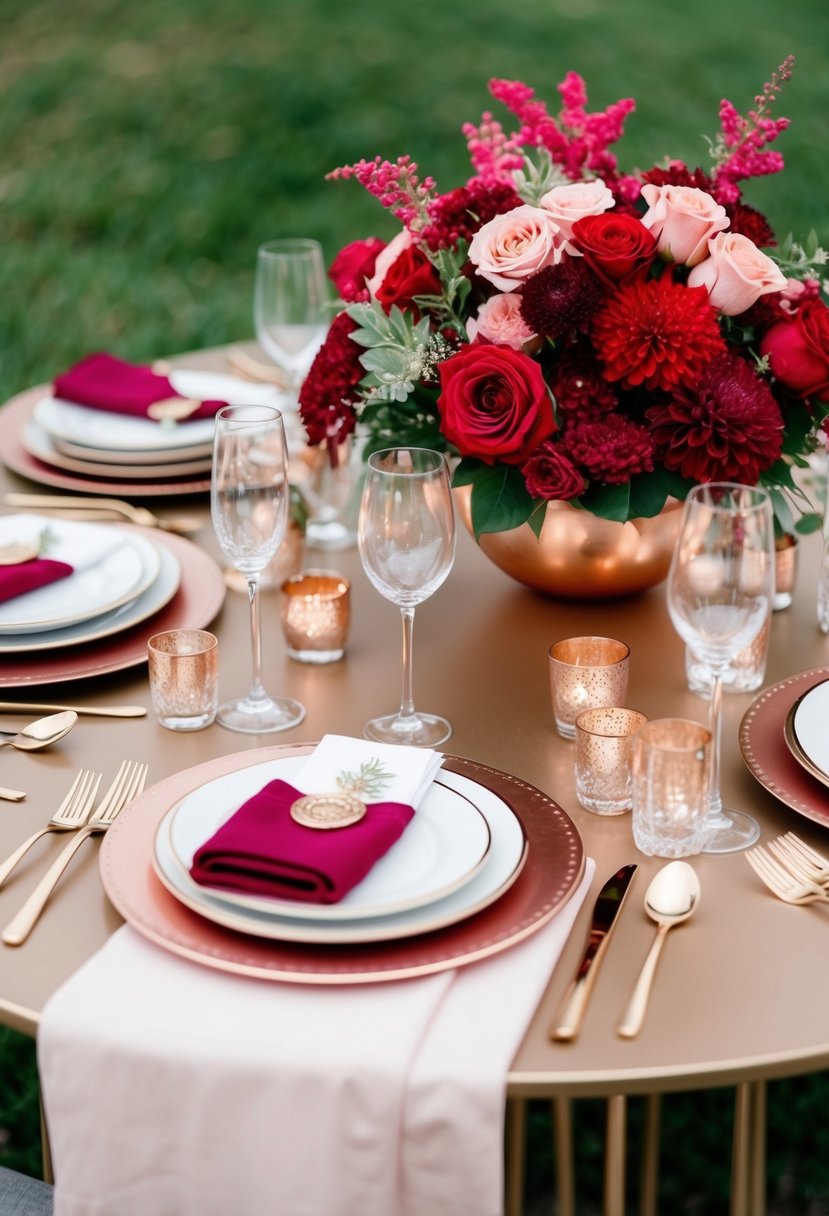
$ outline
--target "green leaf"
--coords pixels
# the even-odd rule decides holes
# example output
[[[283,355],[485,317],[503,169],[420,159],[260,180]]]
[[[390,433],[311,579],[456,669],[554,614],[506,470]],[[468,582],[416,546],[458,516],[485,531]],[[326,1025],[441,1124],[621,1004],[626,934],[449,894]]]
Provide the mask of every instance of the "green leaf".
[[[801,535],[808,535],[813,533],[821,527],[822,519],[820,515],[816,513],[809,513],[801,516],[795,524],[795,532]]]
[[[580,498],[580,504],[598,517],[619,522],[624,522],[630,518],[630,485],[610,486],[593,483]]]
[[[530,515],[527,521],[539,541],[546,516],[547,506],[548,504],[546,500],[536,502]]]
[[[485,533],[506,531],[518,527],[528,519],[533,509],[534,501],[527,491],[523,477],[518,469],[510,466],[490,466],[481,464],[472,483],[471,511],[473,531],[476,539]],[[469,484],[469,482],[458,483],[455,478],[455,484]]]

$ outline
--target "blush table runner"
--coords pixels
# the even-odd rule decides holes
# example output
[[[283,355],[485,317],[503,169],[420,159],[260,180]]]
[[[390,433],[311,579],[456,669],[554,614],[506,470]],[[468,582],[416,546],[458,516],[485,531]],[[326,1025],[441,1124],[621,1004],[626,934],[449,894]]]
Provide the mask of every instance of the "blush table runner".
[[[315,1216],[500,1216],[503,1200],[503,1132],[506,1074],[588,891],[595,866],[589,859],[582,883],[562,909],[532,937],[501,954],[466,967],[404,981],[324,989],[229,976],[168,954],[125,925],[54,994],[43,1011],[38,1037],[38,1061],[56,1179],[55,1216]]]

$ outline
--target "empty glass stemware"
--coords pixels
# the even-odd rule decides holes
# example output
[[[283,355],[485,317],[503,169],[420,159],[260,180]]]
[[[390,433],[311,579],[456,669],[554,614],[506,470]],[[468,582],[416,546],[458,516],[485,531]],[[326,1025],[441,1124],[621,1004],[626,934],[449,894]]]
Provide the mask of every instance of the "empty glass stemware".
[[[774,544],[772,510],[768,494],[759,488],[730,483],[713,483],[694,487],[686,499],[678,541],[668,576],[667,601],[672,623],[683,640],[706,662],[713,675],[709,722],[713,739],[707,836],[702,851],[710,853],[733,852],[750,846],[760,834],[757,823],[743,812],[723,809],[719,781],[721,734],[722,676],[730,660],[756,638],[768,620],[774,588]]]
[[[296,238],[271,241],[259,247],[257,254],[254,300],[254,319],[256,336],[264,352],[284,373],[290,389],[297,392],[324,338],[329,324],[327,308],[328,289],[321,245],[316,240]]]
[[[397,448],[373,453],[368,462],[358,524],[358,544],[363,567],[373,586],[386,598],[400,606],[403,626],[403,678],[400,711],[373,719],[365,726],[365,736],[378,741],[432,747],[448,739],[452,727],[444,718],[415,711],[412,687],[412,636],[415,606],[433,594],[444,582],[453,564],[455,547],[454,517],[448,468],[444,455],[427,449]]]
[[[245,697],[220,705],[216,721],[231,729],[247,733],[273,732],[286,729],[300,723],[306,714],[303,705],[289,699],[273,700],[262,684],[261,644],[258,589],[260,573],[274,557],[285,532],[288,515],[289,494],[286,447],[282,416],[274,407],[256,405],[223,407],[216,416],[211,487],[211,514],[217,539],[224,556],[245,575],[249,595],[253,672],[251,688]]]

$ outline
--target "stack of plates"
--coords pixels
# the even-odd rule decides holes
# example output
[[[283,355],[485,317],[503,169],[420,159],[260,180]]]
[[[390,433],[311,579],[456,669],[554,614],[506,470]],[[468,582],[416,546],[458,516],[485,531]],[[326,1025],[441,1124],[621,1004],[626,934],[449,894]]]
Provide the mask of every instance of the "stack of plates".
[[[829,728],[829,680],[823,680],[799,697],[792,706],[787,716],[785,727],[785,740],[793,756],[803,768],[824,785],[829,785]]]
[[[18,437],[23,454],[22,462],[3,456],[12,468],[46,484],[101,493],[140,494],[192,493],[208,490],[214,422],[212,418],[168,424],[68,403],[47,393],[38,393],[21,411]],[[249,383],[234,376],[182,369],[171,372],[169,378],[177,393],[189,398],[224,401],[230,404],[282,404],[282,399],[274,386]]]
[[[518,878],[527,857],[527,841],[521,822],[500,797],[482,785],[461,774],[441,770],[403,836],[362,881],[337,905],[314,905],[236,893],[196,884],[188,874],[195,851],[249,798],[276,777],[289,781],[306,758],[297,756],[276,759],[216,778],[191,792],[165,813],[155,834],[153,864],[159,880],[180,903],[215,924],[257,937],[290,942],[342,945],[397,940],[440,929],[471,917],[501,897]]]
[[[95,562],[54,583],[0,604],[0,655],[24,655],[77,646],[122,632],[158,613],[176,594],[182,577],[179,561],[169,548],[156,544],[138,531],[88,523],[79,524],[59,519],[43,519],[43,526],[71,555],[73,538],[100,534],[103,556]],[[0,518],[0,542],[15,539],[15,516]]]

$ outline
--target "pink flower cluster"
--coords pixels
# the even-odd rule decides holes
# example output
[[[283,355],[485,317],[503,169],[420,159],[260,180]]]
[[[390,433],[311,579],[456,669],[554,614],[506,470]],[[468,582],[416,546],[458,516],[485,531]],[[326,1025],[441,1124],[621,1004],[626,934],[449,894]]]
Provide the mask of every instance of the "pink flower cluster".
[[[356,178],[367,191],[374,196],[407,227],[412,227],[424,218],[426,204],[435,186],[434,178],[428,177],[421,182],[417,174],[418,166],[406,155],[400,156],[395,163],[384,160],[378,155],[373,161],[362,160],[353,165],[340,167],[327,175],[330,180]]]
[[[743,117],[727,98],[721,102],[719,115],[722,128],[718,146],[720,162],[713,177],[716,196],[722,203],[735,203],[741,197],[737,181],[780,172],[785,167],[781,153],[768,150],[766,146],[788,127],[790,121],[784,117],[773,119],[767,114],[784,82],[790,78],[794,58],[789,56],[764,86],[763,92],[755,98],[755,108]]]

